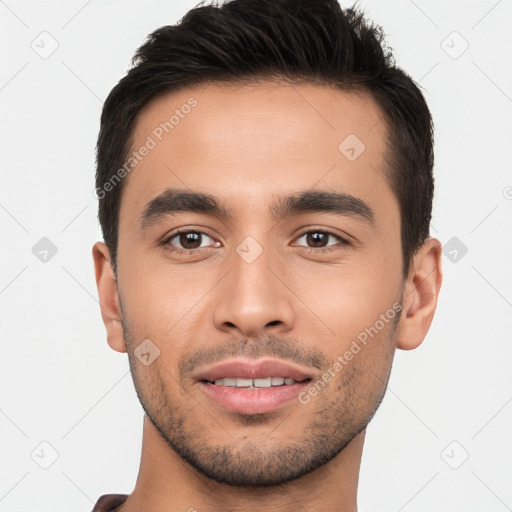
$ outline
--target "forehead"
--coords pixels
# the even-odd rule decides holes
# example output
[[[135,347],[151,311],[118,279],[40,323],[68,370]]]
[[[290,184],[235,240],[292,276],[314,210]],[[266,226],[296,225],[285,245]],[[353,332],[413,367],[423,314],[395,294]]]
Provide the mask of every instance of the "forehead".
[[[178,188],[210,193],[232,204],[235,209],[261,213],[262,199],[269,203],[279,191],[289,193],[316,188],[340,191],[364,198],[379,209],[379,203],[395,201],[385,177],[385,159],[387,129],[380,109],[369,94],[339,91],[329,87],[312,85],[298,85],[280,82],[263,82],[257,85],[213,84],[191,87],[162,95],[152,101],[140,112],[133,131],[131,155],[138,153],[136,164],[128,174],[124,189],[121,210],[140,213],[148,202],[168,188]]]

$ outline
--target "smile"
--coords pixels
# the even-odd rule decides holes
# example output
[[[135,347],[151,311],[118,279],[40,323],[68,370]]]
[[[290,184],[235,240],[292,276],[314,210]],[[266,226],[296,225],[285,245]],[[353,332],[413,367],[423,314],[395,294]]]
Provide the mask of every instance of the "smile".
[[[264,378],[251,379],[243,378],[228,378],[216,379],[215,381],[209,383],[219,386],[254,389],[275,387],[284,385],[287,386],[297,383],[298,381],[292,378],[284,377],[268,377]]]

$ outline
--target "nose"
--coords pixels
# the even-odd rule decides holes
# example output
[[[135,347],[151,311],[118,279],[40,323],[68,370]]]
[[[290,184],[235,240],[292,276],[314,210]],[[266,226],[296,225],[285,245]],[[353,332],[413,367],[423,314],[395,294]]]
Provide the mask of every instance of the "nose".
[[[213,320],[216,328],[232,335],[250,337],[255,337],[272,334],[276,335],[291,330],[294,322],[293,293],[277,275],[282,274],[281,264],[276,258],[272,258],[269,250],[263,250],[259,257],[251,262],[245,260],[236,253],[230,258],[231,268],[216,291],[216,303]]]

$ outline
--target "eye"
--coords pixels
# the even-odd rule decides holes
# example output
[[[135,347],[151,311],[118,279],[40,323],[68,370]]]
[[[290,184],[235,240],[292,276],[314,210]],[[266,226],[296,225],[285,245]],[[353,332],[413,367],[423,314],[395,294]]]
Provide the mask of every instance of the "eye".
[[[305,239],[306,245],[300,244],[294,244],[302,247],[306,247],[312,250],[318,249],[320,251],[327,251],[334,250],[350,244],[347,240],[336,234],[326,229],[315,229],[301,234],[297,240]],[[329,242],[334,239],[333,243]]]
[[[162,242],[170,252],[183,253],[190,253],[214,244],[214,246],[219,247],[220,243],[216,241],[204,232],[189,230],[185,230],[176,232],[168,237]]]
[[[181,230],[173,233],[164,239],[162,243],[165,249],[173,253],[187,255],[192,255],[210,247],[221,247],[221,243],[216,241],[205,232],[194,230]],[[351,244],[347,240],[337,234],[326,229],[316,229],[305,232],[297,238],[294,245],[307,248],[312,252],[328,252],[333,250],[340,249]],[[305,245],[297,242],[304,238]]]

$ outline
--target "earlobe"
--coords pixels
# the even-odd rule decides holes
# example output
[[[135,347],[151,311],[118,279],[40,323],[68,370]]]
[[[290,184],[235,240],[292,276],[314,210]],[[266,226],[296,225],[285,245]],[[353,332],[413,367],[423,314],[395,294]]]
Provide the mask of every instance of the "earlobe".
[[[428,238],[414,257],[404,290],[402,315],[400,321],[397,339],[397,348],[408,350],[416,348],[422,343],[431,325],[437,305],[438,296],[442,282],[442,270],[441,266],[442,252],[441,242],[434,238]]]
[[[92,251],[95,269],[95,274],[102,317],[107,333],[107,341],[111,348],[119,352],[127,352],[121,321],[122,315],[119,299],[116,280],[110,262],[110,254],[106,245],[102,242],[98,242],[94,244]]]

